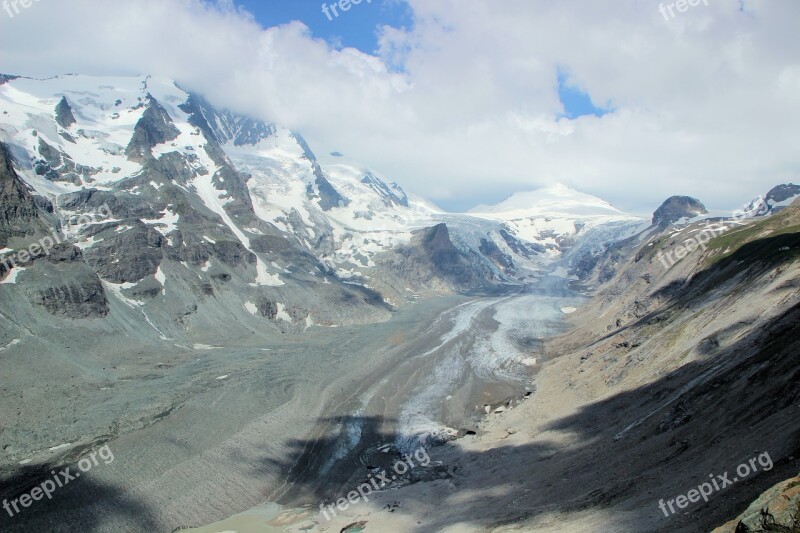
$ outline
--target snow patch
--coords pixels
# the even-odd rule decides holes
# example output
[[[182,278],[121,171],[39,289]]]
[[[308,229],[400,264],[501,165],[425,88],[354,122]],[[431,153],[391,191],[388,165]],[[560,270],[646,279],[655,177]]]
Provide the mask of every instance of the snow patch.
[[[281,303],[277,303],[277,310],[276,318],[284,321],[289,323],[293,322],[291,317],[286,311],[285,305]]]
[[[259,315],[258,314],[258,310],[256,306],[256,305],[249,301],[248,301],[244,303],[243,307],[250,313],[255,316]]]
[[[20,343],[22,339],[14,339],[4,347],[0,347],[0,352],[4,352],[5,351],[9,348],[14,346]]]
[[[217,347],[203,344],[202,344],[197,343],[193,344],[193,349],[196,350],[202,350],[204,351],[221,349],[221,347]]]
[[[22,267],[13,267],[9,272],[6,278],[0,281],[0,285],[5,284],[16,284],[16,281],[18,274],[28,269]]]

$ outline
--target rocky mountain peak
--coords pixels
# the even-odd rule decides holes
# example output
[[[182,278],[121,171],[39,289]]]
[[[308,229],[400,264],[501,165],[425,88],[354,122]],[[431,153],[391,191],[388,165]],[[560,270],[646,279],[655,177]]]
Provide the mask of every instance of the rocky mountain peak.
[[[55,109],[56,117],[56,121],[58,125],[67,130],[72,125],[77,123],[72,110],[65,96],[62,96],[62,98],[57,105]]]
[[[665,228],[674,223],[682,219],[690,219],[708,213],[706,207],[697,199],[687,196],[673,196],[666,200],[654,213],[652,221],[653,225],[657,225],[661,228]]]
[[[133,161],[141,162],[152,156],[152,149],[156,146],[173,140],[179,136],[180,132],[174,124],[168,113],[154,97],[148,93],[144,104],[147,108],[135,126],[133,135],[126,151],[126,155]]]
[[[786,208],[792,204],[800,195],[800,185],[790,183],[778,185],[769,191],[764,199],[769,212],[776,212]]]

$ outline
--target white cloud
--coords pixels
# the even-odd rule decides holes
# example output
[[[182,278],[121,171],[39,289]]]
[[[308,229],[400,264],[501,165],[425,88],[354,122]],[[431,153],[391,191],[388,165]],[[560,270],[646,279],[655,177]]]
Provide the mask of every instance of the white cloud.
[[[515,191],[559,180],[625,207],[650,211],[671,194],[690,194],[717,208],[730,208],[782,181],[797,181],[800,174],[800,42],[794,26],[800,18],[800,4],[793,0],[744,0],[720,0],[698,5],[668,21],[659,13],[657,0],[494,1],[408,0],[416,16],[413,30],[383,28],[379,58],[350,49],[338,50],[310,36],[304,24],[296,23],[264,30],[228,2],[213,6],[194,0],[76,0],[69,3],[41,0],[12,19],[0,11],[0,71],[38,76],[67,72],[98,74],[148,73],[176,78],[185,86],[204,92],[213,102],[300,130],[319,153],[338,150],[379,170],[417,193],[442,201],[485,202]],[[596,103],[610,102],[616,111],[600,118],[560,119],[556,75],[560,67],[570,74],[570,82],[589,92]]]

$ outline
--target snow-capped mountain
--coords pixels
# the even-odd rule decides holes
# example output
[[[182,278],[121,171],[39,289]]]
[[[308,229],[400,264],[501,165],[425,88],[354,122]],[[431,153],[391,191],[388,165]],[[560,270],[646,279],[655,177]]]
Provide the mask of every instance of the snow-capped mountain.
[[[193,332],[213,335],[237,316],[237,328],[254,328],[264,319],[282,329],[381,319],[419,293],[446,292],[520,282],[596,230],[610,228],[598,242],[605,245],[641,222],[596,198],[561,186],[515,195],[503,203],[464,214],[449,214],[377,173],[339,154],[321,164],[300,133],[213,107],[209,102],[164,78],[69,76],[38,80],[3,75],[0,84],[0,143],[8,147],[6,179],[19,205],[6,209],[6,229],[0,231],[0,246],[4,253],[18,253],[47,227],[64,239],[64,260],[57,263],[60,271],[73,273],[58,280],[43,265],[55,258],[48,250],[0,268],[5,290],[26,287],[30,303],[67,316],[85,318],[126,315],[125,328],[138,321],[160,339],[186,341]],[[103,209],[111,214],[103,218],[85,216],[75,225],[72,220]]]
[[[800,185],[790,184],[782,184],[775,187],[768,192],[763,199],[763,203],[766,204],[766,210],[770,213],[774,213],[778,212],[792,204],[800,195]]]
[[[605,201],[591,195],[579,192],[562,184],[557,184],[532,191],[516,193],[498,204],[492,206],[480,205],[468,213],[475,217],[504,222],[507,231],[519,239],[542,246],[553,255],[558,255],[574,243],[576,239],[598,226],[609,225],[636,226],[641,223],[641,218],[624,213]]]

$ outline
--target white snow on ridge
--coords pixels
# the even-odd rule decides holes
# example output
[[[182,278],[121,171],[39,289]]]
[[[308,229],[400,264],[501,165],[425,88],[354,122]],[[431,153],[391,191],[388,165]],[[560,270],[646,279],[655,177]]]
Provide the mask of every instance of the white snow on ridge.
[[[242,243],[245,248],[252,252],[250,240],[238,226],[233,221],[228,214],[224,207],[230,200],[222,197],[227,193],[216,188],[213,182],[213,175],[199,175],[190,183],[206,206],[213,212],[219,215],[225,223]],[[255,282],[250,285],[257,286],[280,286],[285,284],[280,278],[278,274],[273,274],[269,273],[266,264],[256,255],[257,260],[256,264],[257,274]]]
[[[63,76],[45,80],[17,79],[0,87],[0,104],[7,113],[0,116],[0,140],[10,141],[33,154],[38,154],[39,137],[51,146],[66,153],[77,163],[100,171],[85,185],[101,187],[138,173],[142,169],[139,164],[128,160],[124,152],[132,136],[134,127],[144,111],[139,99],[144,97],[139,78],[98,78],[87,76]],[[59,134],[62,129],[54,124],[55,109],[62,97],[66,97],[78,123],[65,130],[75,142],[70,142]],[[69,183],[54,184],[36,176],[31,172],[26,172],[26,176],[48,189],[64,192],[81,188]]]
[[[222,146],[227,158],[240,170],[251,175],[247,183],[256,216],[292,236],[322,263],[344,279],[361,282],[368,277],[364,270],[376,266],[375,256],[409,242],[415,231],[446,222],[454,244],[461,249],[477,249],[488,238],[523,271],[561,255],[563,239],[611,222],[623,224],[637,220],[598,198],[558,185],[514,195],[495,206],[482,206],[467,213],[449,214],[423,199],[405,193],[391,181],[345,157],[323,157],[318,161],[327,180],[349,203],[323,211],[317,198],[309,198],[309,188],[316,190],[318,172],[300,137],[284,127],[241,121],[224,113],[205,116],[216,127],[241,139],[260,138],[257,144],[235,146],[233,139]],[[209,141],[201,130],[189,123],[189,115],[180,108],[190,96],[168,78],[65,76],[45,80],[17,79],[0,86],[0,107],[9,114],[0,114],[0,138],[37,157],[39,138],[68,155],[77,164],[97,169],[98,173],[78,184],[48,181],[29,168],[20,168],[25,180],[43,194],[56,195],[89,187],[109,190],[116,182],[141,172],[140,164],[129,161],[124,152],[145,109],[149,93],[167,111],[179,133],[177,138],[154,147],[151,152],[157,159],[178,152],[197,173],[187,185],[174,184],[193,194],[230,229],[251,253],[250,236],[263,233],[252,223],[241,229],[226,211],[233,199],[214,184],[223,160],[213,161],[206,148]],[[281,286],[286,269],[257,256],[254,286]],[[162,233],[169,244],[173,244],[170,236],[178,227],[180,219],[171,206],[154,219],[142,221]],[[78,122],[65,131],[55,123],[55,109],[62,97],[66,97]],[[150,194],[165,184],[152,181],[138,185],[133,194]],[[525,246],[517,247],[510,237],[540,245],[525,252]],[[90,239],[78,244],[86,249],[101,241]],[[139,305],[116,293],[126,305]],[[214,240],[206,235],[205,240],[214,245]]]
[[[615,208],[606,201],[590,195],[576,191],[562,184],[557,184],[552,186],[538,189],[533,191],[516,193],[499,204],[492,206],[479,206],[465,214],[470,216],[487,220],[495,220],[505,223],[514,235],[526,241],[538,243],[555,249],[559,248],[558,237],[574,235],[600,225],[615,222],[635,222],[641,218],[627,214]]]

